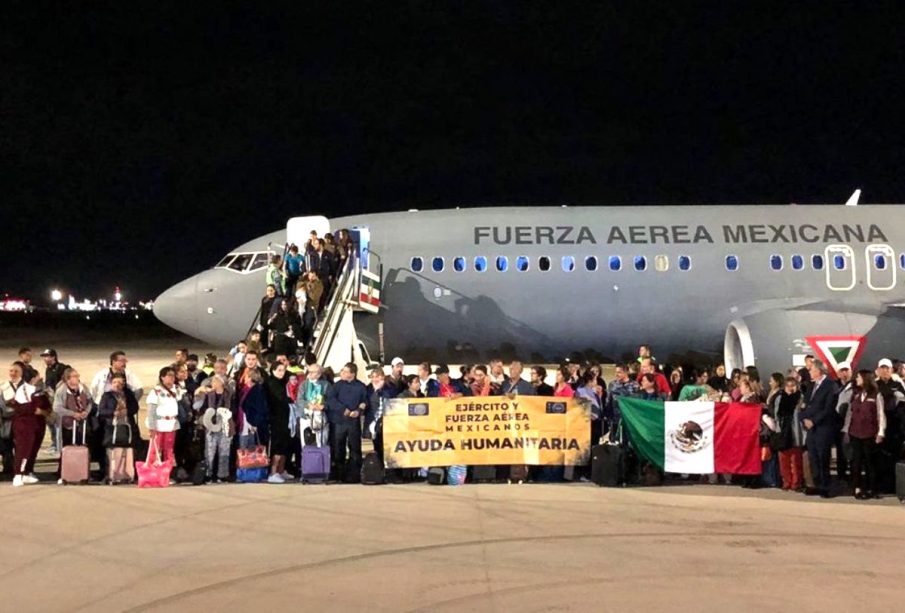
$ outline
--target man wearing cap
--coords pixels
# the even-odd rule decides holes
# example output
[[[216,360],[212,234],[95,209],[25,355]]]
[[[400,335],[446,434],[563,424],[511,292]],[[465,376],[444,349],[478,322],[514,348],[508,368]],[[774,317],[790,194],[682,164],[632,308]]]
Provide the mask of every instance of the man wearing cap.
[[[406,388],[403,371],[405,366],[404,360],[400,357],[396,356],[391,362],[391,372],[385,379],[385,386],[392,387],[395,391],[395,395],[401,394]]]
[[[848,459],[850,455],[850,445],[845,445],[844,440],[845,436],[840,426],[845,423],[846,417],[849,410],[853,392],[853,382],[850,362],[842,362],[837,366],[836,371],[840,388],[836,407],[836,411],[840,427],[835,439],[837,475],[839,479],[845,479],[848,472]]]
[[[815,359],[808,370],[812,384],[806,399],[806,405],[800,416],[801,424],[807,432],[806,446],[815,484],[815,488],[808,488],[806,495],[819,495],[824,498],[832,497],[830,490],[830,460],[831,448],[840,427],[836,416],[837,391],[835,383],[827,377],[827,369],[822,361]]]
[[[58,355],[56,350],[52,348],[47,348],[40,354],[46,366],[44,381],[47,388],[52,397],[55,392],[57,385],[63,381],[63,372],[70,367],[58,361]],[[55,422],[49,425],[51,439],[51,453],[57,453],[61,446],[58,440],[58,424]]]
[[[879,394],[883,397],[886,420],[886,435],[883,442],[879,447],[882,452],[875,455],[878,489],[882,492],[895,492],[895,464],[901,458],[903,437],[902,426],[902,411],[905,404],[905,386],[894,378],[892,360],[885,358],[879,361],[877,369],[877,383]]]
[[[436,396],[447,398],[458,398],[463,396],[470,395],[469,390],[464,386],[460,380],[455,380],[450,377],[450,369],[446,364],[440,364],[435,371],[438,385],[436,389]]]

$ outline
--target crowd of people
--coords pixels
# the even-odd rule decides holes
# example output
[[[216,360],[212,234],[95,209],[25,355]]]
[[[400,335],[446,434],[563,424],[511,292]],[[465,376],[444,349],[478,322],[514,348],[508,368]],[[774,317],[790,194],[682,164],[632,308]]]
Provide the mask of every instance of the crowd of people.
[[[838,366],[836,379],[829,378],[825,364],[809,355],[804,368],[771,374],[764,383],[754,367],[727,373],[723,364],[710,369],[660,367],[644,344],[636,361],[615,365],[614,378],[607,384],[599,363],[565,362],[550,377],[543,365],[530,366],[526,375],[521,361],[466,365],[453,374],[446,365],[418,364],[416,373],[405,374],[406,364],[400,357],[367,373],[368,384],[361,383],[356,365],[349,362],[337,374],[307,358],[279,352],[277,344],[264,352],[243,339],[223,358],[208,353],[203,360],[183,349],[176,350],[173,362],[160,369],[155,383],[146,390],[129,367],[125,352],[112,352],[108,366],[84,382],[79,370],[62,363],[54,349],[42,351],[43,370],[33,365],[31,349],[23,347],[0,388],[0,445],[3,453],[3,472],[18,486],[38,483],[34,466],[41,444],[49,430],[52,453],[72,444],[87,444],[98,467],[91,478],[106,479],[110,430],[116,423],[128,425],[138,458],[146,451],[138,420],[140,399],[146,394],[147,414],[143,426],[163,458],[175,464],[175,481],[220,482],[236,479],[236,451],[259,444],[268,446],[270,461],[267,482],[278,484],[300,479],[302,450],[306,445],[329,446],[332,460],[330,479],[337,482],[359,482],[362,464],[362,439],[371,439],[382,462],[382,413],[391,398],[527,395],[581,398],[591,406],[591,443],[608,439],[633,448],[620,424],[619,397],[670,400],[728,400],[761,404],[763,473],[757,477],[722,475],[723,481],[749,487],[774,487],[827,497],[848,489],[859,500],[894,491],[894,466],[902,455],[905,364],[883,359],[874,370],[853,371],[847,362]],[[647,483],[665,477],[637,457],[634,472],[628,469],[626,479]],[[558,480],[564,475],[535,467],[525,479]],[[388,481],[423,478],[420,471],[389,471]],[[575,478],[588,479],[588,469],[579,471]],[[703,479],[715,484],[720,476],[711,474]]]

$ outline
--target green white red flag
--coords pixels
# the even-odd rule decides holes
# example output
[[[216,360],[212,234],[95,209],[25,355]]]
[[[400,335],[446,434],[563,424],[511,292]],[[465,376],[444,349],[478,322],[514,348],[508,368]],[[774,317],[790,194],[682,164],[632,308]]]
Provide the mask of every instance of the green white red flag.
[[[627,397],[618,399],[623,427],[627,431],[633,448],[644,458],[666,472],[696,474],[726,473],[737,474],[761,474],[761,456],[759,438],[761,408],[760,404],[715,402],[675,402],[653,401]]]
[[[360,281],[359,304],[362,309],[370,312],[377,313],[379,309],[380,301],[381,281],[378,275],[362,268],[360,272]]]

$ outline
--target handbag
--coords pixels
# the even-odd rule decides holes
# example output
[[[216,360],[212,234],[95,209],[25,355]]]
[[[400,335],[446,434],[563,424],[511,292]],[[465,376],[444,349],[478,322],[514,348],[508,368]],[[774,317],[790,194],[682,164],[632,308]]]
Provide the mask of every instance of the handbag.
[[[132,428],[128,421],[124,423],[120,423],[118,418],[114,417],[112,423],[106,426],[104,431],[103,444],[104,448],[123,448],[132,446]]]
[[[173,461],[170,459],[166,461],[161,461],[160,454],[157,446],[156,439],[152,439],[149,445],[147,457],[144,462],[136,462],[135,466],[138,479],[138,488],[160,488],[169,486],[171,472],[173,468]]]
[[[269,467],[270,463],[266,447],[260,444],[256,431],[255,433],[255,446],[250,449],[245,449],[241,448],[237,450],[237,468],[264,468]]]

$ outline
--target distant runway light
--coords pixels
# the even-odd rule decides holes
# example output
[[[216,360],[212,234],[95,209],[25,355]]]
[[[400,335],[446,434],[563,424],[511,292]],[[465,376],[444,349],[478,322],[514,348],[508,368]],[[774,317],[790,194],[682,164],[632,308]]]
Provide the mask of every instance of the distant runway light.
[[[58,289],[53,289],[51,292],[51,297],[52,301],[57,302],[61,301],[63,297],[63,296],[62,292]]]

